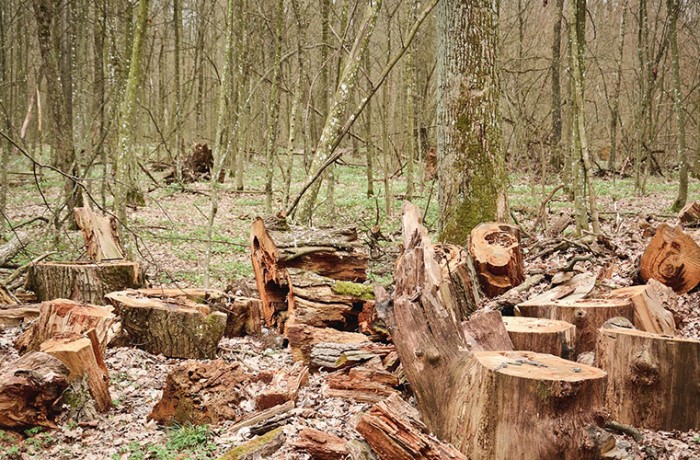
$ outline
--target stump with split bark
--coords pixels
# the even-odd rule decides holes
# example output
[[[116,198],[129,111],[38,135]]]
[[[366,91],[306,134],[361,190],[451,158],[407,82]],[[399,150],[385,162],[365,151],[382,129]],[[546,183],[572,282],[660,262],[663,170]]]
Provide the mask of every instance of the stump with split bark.
[[[612,419],[636,427],[667,431],[678,430],[683,431],[700,429],[700,387],[697,380],[700,375],[700,341],[676,337],[670,337],[637,330],[606,325],[599,333],[596,353],[597,365],[608,373],[606,403]]]
[[[69,384],[68,379],[69,371],[60,360],[48,354],[39,352],[34,352],[27,354],[3,367],[0,373],[0,427],[9,428],[30,428],[37,426],[56,428],[54,421],[55,417],[60,409],[60,404],[55,404]]]
[[[672,227],[666,224],[661,224],[657,229],[655,234],[649,243],[640,261],[640,276],[646,282],[652,278],[670,287],[678,294],[683,294],[694,288],[700,281],[700,248],[694,240],[679,227]]]
[[[28,272],[27,287],[35,292],[39,301],[58,299],[68,299],[100,305],[105,304],[105,295],[111,292],[125,289],[142,287],[143,282],[139,270],[139,264],[135,262],[123,261],[113,261],[100,263],[84,262],[41,262],[32,266]]]
[[[507,224],[499,223],[481,223],[471,231],[469,243],[469,250],[474,262],[482,289],[487,297],[494,297],[501,294],[518,285],[524,281],[524,264],[520,244],[520,233],[518,228]]]
[[[127,334],[130,342],[153,354],[162,354],[167,357],[205,359],[215,358],[217,348],[226,328],[227,315],[220,312],[213,312],[209,306],[201,304],[194,304],[189,300],[152,297],[146,296],[136,291],[122,291],[108,294],[106,298],[115,308],[121,319],[122,328]]]
[[[606,373],[601,370],[548,355],[522,351],[498,352],[490,351],[470,352],[460,324],[440,293],[442,275],[425,228],[421,225],[418,208],[406,202],[402,219],[404,251],[397,262],[395,270],[396,289],[386,313],[389,327],[407,379],[416,396],[419,408],[428,429],[471,458],[553,458],[576,459],[598,458],[600,451],[594,440],[598,431],[594,416],[602,409]]]
[[[471,258],[465,249],[455,245],[445,244],[434,244],[434,253],[438,259],[442,273],[443,282],[440,289],[443,297],[449,298],[448,304],[456,306],[455,312],[460,320],[466,320],[478,307],[480,299],[480,293],[479,280]]]
[[[625,300],[630,301],[634,309],[634,324],[638,329],[649,332],[661,334],[676,335],[676,329],[673,314],[664,308],[662,298],[669,298],[670,296],[661,291],[666,290],[673,294],[671,290],[652,279],[648,284],[639,286],[632,286],[614,290],[607,294],[606,298]]]
[[[678,216],[679,220],[684,224],[697,224],[700,220],[700,205],[697,201],[693,201],[688,203],[679,211]]]
[[[98,262],[113,260],[120,260],[124,258],[124,253],[121,246],[118,234],[116,218],[113,216],[105,216],[97,214],[88,207],[76,207],[73,211],[76,222],[82,232],[86,250],[91,261]]]
[[[568,322],[547,319],[523,317],[504,317],[503,322],[516,350],[525,350],[555,355],[567,359],[573,359],[575,355],[575,347],[576,327]]]

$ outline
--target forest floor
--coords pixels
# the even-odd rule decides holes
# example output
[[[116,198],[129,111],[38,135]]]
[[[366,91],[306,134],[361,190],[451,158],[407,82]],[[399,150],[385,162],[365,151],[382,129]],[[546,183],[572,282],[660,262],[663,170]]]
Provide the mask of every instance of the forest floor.
[[[163,428],[145,419],[161,395],[167,373],[178,361],[131,348],[111,348],[105,359],[111,375],[111,392],[116,407],[87,427],[66,421],[55,431],[28,430],[21,441],[10,432],[0,431],[0,459],[213,459],[246,440],[249,434],[245,429],[232,434],[231,423],[201,427],[186,426]],[[544,281],[522,294],[522,301],[548,288],[551,277],[577,255],[592,255],[591,259],[577,263],[574,270],[601,274],[596,290],[607,290],[636,283],[639,259],[649,239],[643,237],[644,230],[663,222],[678,222],[669,210],[675,196],[676,183],[660,178],[651,178],[644,198],[635,196],[632,178],[596,180],[603,230],[610,242],[603,247],[594,242],[564,247],[542,256],[537,255],[563,239],[573,239],[572,227],[561,235],[548,237],[542,228],[532,229],[543,199],[557,184],[543,187],[513,176],[509,189],[510,208],[522,229],[527,275],[544,274]],[[129,227],[139,236],[138,257],[144,263],[153,286],[201,287],[203,283],[207,215],[209,207],[208,183],[193,183],[184,192],[175,186],[158,186],[148,192],[147,206],[129,213]],[[251,221],[264,211],[263,167],[246,174],[246,191],[237,192],[229,181],[223,185],[214,232],[211,287],[255,294],[248,242]],[[382,254],[371,264],[369,282],[389,285],[400,230],[399,219],[405,184],[396,179],[391,216],[384,212],[384,196],[366,198],[366,179],[358,159],[350,158],[347,164],[336,167],[337,182],[333,209],[322,203],[317,210],[315,225],[355,225],[362,235],[378,222],[389,241],[384,243]],[[362,439],[354,429],[358,414],[370,406],[322,396],[325,372],[311,374],[309,385],[303,388],[289,424],[286,444],[271,458],[300,459],[309,457],[290,446],[300,428],[313,427],[348,439]],[[665,432],[642,430],[643,438],[640,443],[625,435],[615,435],[628,458],[700,459],[700,432]],[[228,361],[238,361],[251,370],[278,369],[291,363],[290,352],[263,338],[223,339],[219,356]],[[41,183],[42,195],[31,181],[17,181],[9,196],[8,217],[14,224],[38,216],[50,217],[43,200],[55,204],[61,191],[57,180],[48,176]],[[82,239],[78,231],[63,231],[56,239],[49,236],[33,241],[14,262],[20,264],[50,250],[59,250],[54,260],[76,260],[82,257]],[[700,340],[700,290],[678,297],[678,307],[674,313],[682,335]],[[425,220],[430,229],[436,226],[437,189],[431,183],[419,188],[414,202],[423,209],[430,203]],[[0,367],[18,356],[12,344],[21,331],[14,327],[0,332]],[[547,205],[545,222],[550,225],[563,213],[571,212],[571,205],[559,191]],[[700,198],[700,186],[692,184],[689,199]],[[700,228],[687,231],[700,242]],[[295,176],[292,190],[304,180]],[[374,188],[381,193],[381,182],[377,181]],[[282,199],[275,204],[283,208]]]

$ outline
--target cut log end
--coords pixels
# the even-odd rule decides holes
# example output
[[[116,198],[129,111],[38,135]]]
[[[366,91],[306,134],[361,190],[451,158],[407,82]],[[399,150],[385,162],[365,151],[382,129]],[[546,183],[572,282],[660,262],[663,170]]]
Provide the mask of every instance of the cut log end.
[[[504,317],[503,322],[512,342],[515,350],[527,350],[542,353],[546,353],[572,360],[575,355],[575,345],[576,327],[568,322],[538,318],[520,317]]]
[[[691,290],[700,283],[700,248],[690,236],[683,232],[680,227],[672,227],[666,224],[661,224],[646,249],[640,261],[640,275],[645,282],[653,278],[670,287],[678,294],[683,294]]]
[[[497,223],[481,223],[471,231],[469,246],[483,291],[489,297],[497,296],[518,285],[524,281],[524,264],[519,241],[520,237],[518,228],[507,224]]]

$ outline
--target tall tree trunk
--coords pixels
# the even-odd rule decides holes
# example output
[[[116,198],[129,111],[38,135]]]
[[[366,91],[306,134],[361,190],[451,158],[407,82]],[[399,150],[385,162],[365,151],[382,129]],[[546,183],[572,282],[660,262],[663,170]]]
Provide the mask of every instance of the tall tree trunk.
[[[406,59],[405,75],[407,115],[407,134],[408,146],[406,170],[406,200],[412,200],[414,192],[414,161],[416,157],[416,136],[415,131],[416,121],[416,103],[415,48],[412,44],[407,52]],[[414,23],[417,17],[418,0],[414,0],[411,5],[409,16],[409,23]]]
[[[267,213],[272,213],[273,189],[273,175],[276,156],[276,142],[278,129],[279,115],[281,84],[281,62],[282,46],[285,20],[284,13],[284,0],[278,0],[275,18],[275,40],[273,69],[272,86],[268,105],[269,109],[269,118],[266,145],[266,162],[267,166],[265,187],[266,197],[266,209]]]
[[[9,135],[12,127],[11,120],[13,105],[10,103],[11,99],[11,86],[5,83],[9,81],[8,62],[7,56],[9,40],[5,33],[7,29],[5,22],[8,15],[6,8],[0,9],[0,79],[3,83],[0,87],[0,99],[4,102],[2,107],[0,107],[0,120],[2,120],[2,127]],[[8,182],[7,174],[9,166],[9,161],[11,146],[10,142],[3,140],[0,144],[0,217],[0,237],[4,232],[6,225],[5,215],[7,198]]]
[[[366,156],[367,195],[368,198],[374,195],[374,172],[373,165],[375,152],[374,151],[372,125],[372,104],[368,102],[364,115],[364,128]],[[366,74],[367,84],[366,92],[369,93],[372,87],[371,76],[371,63],[369,57],[369,53],[366,53],[364,59],[364,70]]]
[[[106,132],[106,120],[105,116],[106,112],[105,83],[105,45],[107,29],[107,4],[106,0],[102,0],[99,4],[94,5],[95,16],[94,37],[94,59],[93,63],[94,81],[94,112],[98,118],[98,139],[95,153],[99,156],[102,168],[102,175],[100,183],[100,196],[102,208],[106,208],[107,186],[107,172],[108,164],[106,150],[104,147]]]
[[[616,77],[612,104],[610,130],[611,141],[610,150],[610,155],[608,161],[608,170],[614,169],[617,159],[617,128],[619,116],[619,105],[622,77],[622,70],[624,53],[625,31],[626,20],[628,4],[628,0],[625,0],[621,7],[621,17],[620,21]]]
[[[443,0],[438,7],[437,21],[438,49],[438,170],[439,180],[440,240],[457,244],[465,244],[472,228],[480,222],[505,219],[507,211],[505,192],[506,178],[499,111],[500,86],[496,58],[498,43],[498,12],[491,0],[462,1],[458,0]]]
[[[560,79],[561,59],[561,33],[562,25],[564,0],[556,0],[555,18],[553,28],[552,54],[550,71],[551,75],[551,103],[552,121],[550,145],[552,150],[551,159],[552,166],[558,170],[562,169],[563,164],[561,139],[562,135],[561,85]],[[566,183],[566,176],[563,181]]]
[[[677,153],[680,166],[678,195],[672,207],[673,211],[677,212],[686,204],[688,192],[688,161],[686,149],[685,126],[685,116],[683,104],[683,98],[681,85],[679,53],[677,39],[677,21],[681,4],[679,0],[667,0],[666,4],[669,18],[669,35],[673,83],[673,108],[676,124],[676,137]]]
[[[645,194],[645,180],[643,176],[642,165],[645,157],[644,152],[651,147],[648,135],[650,131],[649,120],[649,115],[651,111],[651,69],[649,47],[649,28],[648,21],[647,0],[639,0],[639,4],[638,21],[639,21],[637,47],[640,71],[639,76],[639,86],[638,129],[637,137],[638,141],[637,147],[635,151],[635,188],[638,194]]]
[[[173,0],[173,19],[174,41],[174,65],[175,105],[174,109],[175,121],[175,148],[176,176],[179,183],[182,179],[182,155],[184,148],[182,136],[182,106],[181,83],[181,47],[182,25],[182,9],[181,0]]]
[[[134,36],[126,88],[120,111],[121,117],[118,133],[118,145],[116,153],[116,182],[115,205],[117,216],[121,223],[124,232],[127,220],[126,210],[127,204],[145,205],[145,199],[138,182],[138,164],[135,134],[136,117],[137,107],[139,103],[139,88],[142,78],[142,61],[149,9],[149,0],[140,0],[136,28]],[[128,254],[133,254],[129,245],[125,244]],[[122,241],[126,242],[126,233],[122,232]]]

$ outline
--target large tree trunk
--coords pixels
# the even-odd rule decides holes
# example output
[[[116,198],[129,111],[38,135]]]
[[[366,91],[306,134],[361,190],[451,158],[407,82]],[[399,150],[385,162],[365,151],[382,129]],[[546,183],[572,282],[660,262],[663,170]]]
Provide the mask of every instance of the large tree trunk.
[[[481,222],[503,220],[506,216],[505,184],[506,178],[498,104],[500,95],[497,60],[498,36],[498,7],[490,0],[467,1],[457,0],[446,0],[439,3],[437,19],[438,49],[438,95],[437,134],[439,166],[439,178],[440,240],[464,246],[471,229]]]
[[[668,337],[636,330],[607,326],[599,331],[597,346],[597,365],[608,373],[608,382],[606,396],[606,405],[614,420],[637,427],[667,431],[678,430],[683,431],[700,429],[700,411],[697,404],[700,399],[700,387],[697,382],[700,371],[700,341],[675,337]]]
[[[78,262],[65,263],[59,262],[40,262],[31,267],[28,274],[27,287],[36,293],[38,300],[43,301],[58,299],[68,299],[101,305],[105,303],[105,295],[111,292],[132,288],[138,288],[142,286],[142,280],[137,262],[119,261],[102,263]]]
[[[61,406],[56,403],[68,385],[69,370],[56,358],[45,353],[37,352],[25,355],[17,360],[10,363],[0,372],[0,426],[6,428],[19,428],[24,429],[39,426],[55,428],[54,418]]]
[[[404,207],[403,224],[404,252],[397,262],[395,271],[396,289],[385,315],[407,379],[411,385],[427,427],[440,438],[451,443],[463,453],[473,458],[558,458],[573,459],[598,458],[599,449],[590,437],[595,431],[594,416],[602,407],[605,379],[605,373],[596,368],[580,365],[574,368],[569,361],[549,355],[520,351],[497,352],[493,351],[470,352],[461,326],[439,292],[442,276],[425,228],[419,223],[419,210],[408,202]]]

